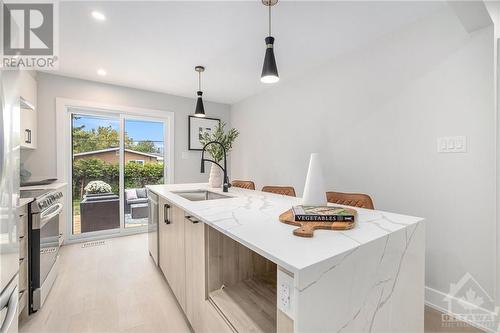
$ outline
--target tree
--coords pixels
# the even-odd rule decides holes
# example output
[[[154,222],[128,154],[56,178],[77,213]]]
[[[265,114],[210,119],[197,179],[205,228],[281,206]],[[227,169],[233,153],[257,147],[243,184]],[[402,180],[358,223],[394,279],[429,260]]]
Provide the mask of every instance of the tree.
[[[154,142],[150,140],[143,140],[145,141],[140,141],[134,144],[130,147],[128,147],[129,149],[140,152],[150,153],[157,154],[161,151],[156,147]]]
[[[72,128],[73,140],[73,154],[117,147],[119,147],[120,139],[118,131],[111,126],[100,126],[95,129],[86,130],[84,125],[78,126]],[[133,139],[129,137],[127,133],[124,134],[124,143],[126,148],[133,146]]]
[[[88,159],[81,159],[74,161],[73,168],[73,187],[75,191],[79,188],[79,196],[83,197],[84,192],[84,188],[89,181],[94,180],[103,180],[104,178],[105,165],[106,163],[96,158],[92,158]]]

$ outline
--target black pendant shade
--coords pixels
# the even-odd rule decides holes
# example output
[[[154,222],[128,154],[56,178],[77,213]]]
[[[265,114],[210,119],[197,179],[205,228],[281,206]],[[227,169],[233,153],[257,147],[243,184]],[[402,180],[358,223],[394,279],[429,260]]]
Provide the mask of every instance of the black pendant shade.
[[[198,117],[205,117],[205,112],[202,97],[202,91],[197,91],[197,94],[198,96],[195,111],[195,116]]]
[[[199,88],[197,92],[197,100],[195,110],[195,114],[193,114],[197,117],[205,117],[205,112],[202,98],[201,83],[201,73],[205,71],[205,68],[202,66],[196,66],[194,71],[198,72],[198,84],[199,82],[198,88]]]
[[[275,58],[274,53],[273,44],[274,46],[274,39],[271,35],[265,38],[266,46],[267,46],[265,54],[264,62],[262,70],[261,78],[261,82],[266,83],[274,83],[278,81],[279,77]]]
[[[271,8],[277,4],[278,0],[261,0],[264,5],[268,8],[268,14],[269,22],[268,26],[269,30],[268,33],[268,37],[265,38],[266,48],[265,56],[261,76],[261,82],[266,83],[274,83],[279,81],[279,77],[275,58],[274,51],[274,43],[275,39],[272,37],[271,26]]]

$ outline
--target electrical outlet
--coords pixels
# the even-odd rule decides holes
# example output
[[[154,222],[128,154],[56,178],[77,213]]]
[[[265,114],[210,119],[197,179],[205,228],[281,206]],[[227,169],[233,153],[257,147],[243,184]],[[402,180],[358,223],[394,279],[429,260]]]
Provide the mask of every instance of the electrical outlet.
[[[287,310],[290,308],[290,288],[288,284],[284,282],[279,283],[278,297],[280,304],[280,308]]]
[[[295,310],[296,304],[294,292],[295,284],[294,286],[295,281],[293,276],[286,272],[278,268],[277,285],[277,305],[278,309],[284,313],[293,320],[295,317]]]
[[[437,140],[437,152],[442,153],[463,153],[467,152],[467,141],[465,136],[455,136],[453,137],[439,137]]]

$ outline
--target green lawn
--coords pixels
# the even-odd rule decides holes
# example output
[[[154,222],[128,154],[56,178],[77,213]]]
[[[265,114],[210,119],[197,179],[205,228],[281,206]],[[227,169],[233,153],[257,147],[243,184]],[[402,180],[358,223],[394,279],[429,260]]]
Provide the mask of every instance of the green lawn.
[[[73,215],[80,215],[80,199],[73,199]]]

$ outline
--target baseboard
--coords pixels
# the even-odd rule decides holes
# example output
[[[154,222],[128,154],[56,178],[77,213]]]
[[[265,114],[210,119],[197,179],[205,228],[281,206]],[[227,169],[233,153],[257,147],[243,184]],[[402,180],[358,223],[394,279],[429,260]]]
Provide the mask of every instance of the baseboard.
[[[450,308],[457,308],[463,301],[453,296],[429,287],[425,287],[425,304],[430,307],[460,320],[476,328],[489,333],[500,333],[500,307],[496,307],[495,311],[477,306],[474,310],[473,315],[465,316],[461,313],[455,313],[454,311],[450,311]],[[485,320],[474,320],[474,318],[480,318]]]

